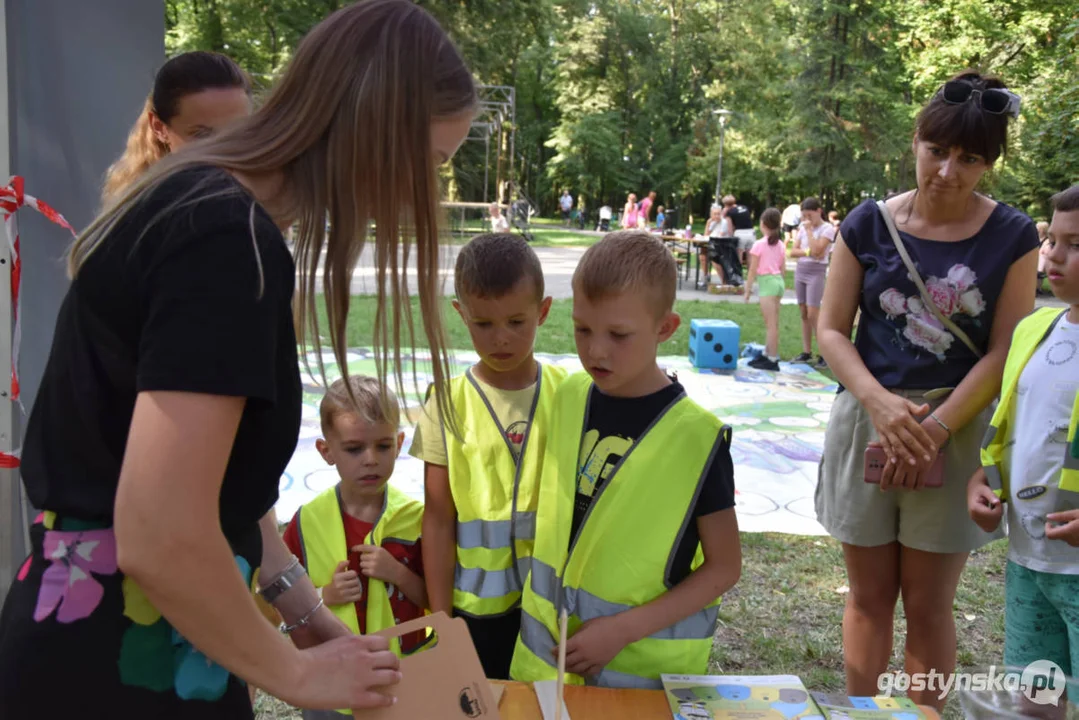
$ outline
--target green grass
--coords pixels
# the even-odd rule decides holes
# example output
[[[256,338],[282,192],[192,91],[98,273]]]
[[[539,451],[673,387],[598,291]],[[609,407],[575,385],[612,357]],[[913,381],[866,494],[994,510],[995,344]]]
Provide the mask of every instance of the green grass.
[[[688,333],[691,319],[729,319],[741,327],[741,342],[764,344],[765,330],[759,307],[755,302],[745,304],[739,300],[730,302],[676,301],[675,310],[682,316],[682,324],[671,339],[659,347],[659,355],[688,355]],[[556,354],[576,353],[572,321],[572,300],[560,299],[553,302],[547,322],[538,331],[535,347],[536,352]],[[357,296],[352,298],[348,321],[347,338],[349,347],[370,346],[373,333],[373,318],[376,305],[374,299],[368,296]],[[780,357],[789,358],[801,353],[801,322],[797,306],[785,305],[780,307]],[[450,347],[456,349],[468,349],[472,346],[467,330],[447,298],[444,302]],[[413,299],[414,317],[419,318],[418,300]]]
[[[840,543],[832,539],[761,533],[741,535],[744,568],[739,583],[724,596],[709,672],[720,674],[757,674],[790,673],[798,675],[811,690],[843,692],[842,617],[846,594],[837,591],[847,585]],[[971,670],[1002,661],[1004,602],[1003,572],[1007,553],[1007,541],[998,541],[972,554],[961,579],[953,609],[957,624],[959,669]],[[897,608],[893,651],[888,670],[902,669],[906,626],[901,603]],[[943,716],[946,720],[963,718],[956,697],[950,698]]]

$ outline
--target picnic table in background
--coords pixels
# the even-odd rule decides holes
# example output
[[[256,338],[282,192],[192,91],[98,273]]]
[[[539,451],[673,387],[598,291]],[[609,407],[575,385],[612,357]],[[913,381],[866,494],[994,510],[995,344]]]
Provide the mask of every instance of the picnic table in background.
[[[688,281],[691,266],[695,267],[694,287],[699,289],[701,269],[700,252],[710,247],[710,239],[698,236],[688,238],[678,235],[659,235],[664,243],[673,248],[683,270],[683,279]],[[709,263],[705,268],[705,288],[706,290],[711,267]]]

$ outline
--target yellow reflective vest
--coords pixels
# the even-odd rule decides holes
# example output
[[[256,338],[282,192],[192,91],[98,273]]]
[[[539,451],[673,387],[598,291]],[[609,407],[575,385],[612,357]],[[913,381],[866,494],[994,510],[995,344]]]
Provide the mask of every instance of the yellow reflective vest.
[[[535,551],[522,602],[522,624],[510,670],[512,679],[530,682],[557,678],[555,649],[562,607],[567,611],[569,637],[588,620],[616,614],[646,604],[670,590],[668,572],[688,523],[692,522],[695,501],[717,453],[729,451],[730,429],[683,394],[673,401],[622,457],[594,498],[575,537],[570,537],[579,468],[579,456],[590,394],[596,391],[588,374],[582,373],[567,378],[556,398],[554,429],[540,487]],[[588,683],[609,687],[660,688],[660,674],[702,674],[706,671],[718,614],[719,598],[692,616],[624,648],[598,676],[587,678]],[[705,559],[699,545],[691,568],[697,569]],[[568,673],[565,682],[583,684],[585,679]]]
[[[332,584],[333,575],[338,563],[348,560],[349,553],[342,521],[339,491],[336,486],[321,493],[299,509],[298,530],[306,568],[316,588]],[[415,544],[421,536],[423,504],[410,498],[391,485],[387,485],[383,509],[363,544],[380,546],[387,541],[403,544]],[[386,584],[374,578],[368,578],[367,591],[366,630],[370,633],[393,627],[395,623]],[[360,634],[355,604],[347,603],[328,608],[356,634]],[[400,639],[393,638],[390,642],[392,651],[401,656]]]
[[[1005,500],[1009,498],[1009,481],[1008,470],[1002,462],[1005,447],[1015,415],[1016,389],[1023,370],[1040,344],[1047,338],[1061,317],[1069,311],[1056,308],[1041,308],[1022,320],[1015,329],[1004,370],[1000,400],[984,439],[981,451],[982,464],[991,488],[997,496]],[[1079,426],[1079,392],[1074,399],[1067,437],[1068,441],[1062,463],[1059,488],[1066,491],[1079,492],[1079,436],[1076,431]]]
[[[536,490],[547,447],[554,393],[567,374],[563,369],[538,363],[536,389],[518,461],[491,404],[470,370],[449,382],[452,405],[457,416],[460,438],[444,431],[450,487],[457,513],[457,548],[453,598],[455,612],[474,617],[490,617],[504,614],[519,606],[523,579],[527,576],[535,532]]]

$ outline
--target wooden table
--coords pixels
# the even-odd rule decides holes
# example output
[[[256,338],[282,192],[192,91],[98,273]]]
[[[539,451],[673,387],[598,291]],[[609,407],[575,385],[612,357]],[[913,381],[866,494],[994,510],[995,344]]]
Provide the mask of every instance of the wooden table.
[[[566,706],[572,720],[671,720],[672,716],[664,691],[655,690],[611,689],[566,685],[564,693]],[[544,720],[534,692],[529,684],[514,682],[490,681],[494,684],[503,685],[505,690],[499,705],[500,720]],[[929,707],[921,708],[930,720],[939,720],[938,714]]]

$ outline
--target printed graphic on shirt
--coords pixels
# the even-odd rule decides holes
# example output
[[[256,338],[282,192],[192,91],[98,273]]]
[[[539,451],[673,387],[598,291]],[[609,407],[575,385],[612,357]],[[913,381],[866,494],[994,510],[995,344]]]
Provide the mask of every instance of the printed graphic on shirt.
[[[880,305],[895,328],[894,343],[903,349],[918,354],[922,351],[928,351],[941,362],[945,361],[947,352],[957,338],[943,326],[931,309],[925,306],[920,294],[916,290],[909,298],[897,288],[892,287],[885,290],[879,297]],[[954,264],[943,279],[931,275],[925,279],[926,290],[941,314],[966,331],[965,325],[980,325],[980,317],[986,309],[986,304],[977,283],[976,273],[964,264]]]
[[[1055,342],[1046,350],[1045,360],[1049,365],[1058,366],[1064,365],[1076,357],[1077,346],[1074,341],[1065,338]]]
[[[505,432],[505,436],[511,446],[513,455],[515,462],[519,461],[523,444],[529,428],[529,423],[526,419],[511,423]]]
[[[607,480],[612,470],[633,445],[634,439],[615,435],[606,436],[601,438],[598,430],[593,429],[584,434],[580,455],[577,490],[577,504],[583,506],[577,511],[582,512],[586,510],[598,488]]]

